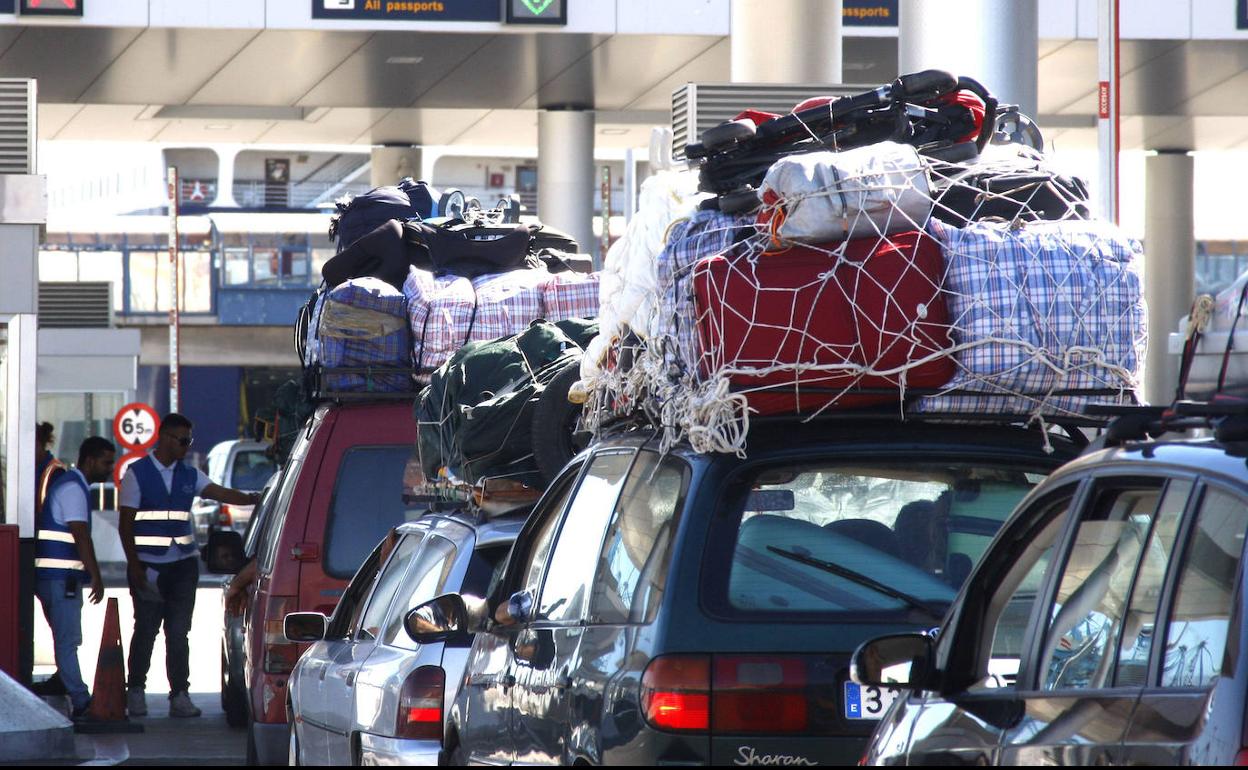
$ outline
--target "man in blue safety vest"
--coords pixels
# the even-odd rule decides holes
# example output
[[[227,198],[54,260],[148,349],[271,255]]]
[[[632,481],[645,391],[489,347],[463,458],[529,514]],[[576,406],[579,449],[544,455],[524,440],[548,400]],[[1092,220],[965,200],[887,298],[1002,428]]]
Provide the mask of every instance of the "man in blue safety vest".
[[[191,421],[181,414],[171,413],[163,418],[154,450],[130,465],[123,480],[119,498],[119,530],[127,561],[128,582],[134,602],[135,622],[129,657],[127,706],[130,716],[146,716],[146,678],[156,637],[163,623],[166,646],[166,670],[170,688],[170,717],[197,717],[201,712],[189,699],[189,637],[199,573],[198,556],[191,506],[196,495],[234,505],[254,505],[259,496],[213,484],[203,472],[183,462],[193,441]]]
[[[82,679],[77,653],[82,640],[81,619],[83,586],[90,586],[90,602],[97,604],[102,600],[104,589],[91,538],[91,521],[89,484],[103,482],[112,474],[115,457],[115,446],[103,437],[91,436],[80,445],[77,468],[62,470],[48,485],[46,499],[39,512],[36,546],[36,590],[52,633],[58,676],[70,696],[75,720],[84,717],[90,702],[89,690]]]

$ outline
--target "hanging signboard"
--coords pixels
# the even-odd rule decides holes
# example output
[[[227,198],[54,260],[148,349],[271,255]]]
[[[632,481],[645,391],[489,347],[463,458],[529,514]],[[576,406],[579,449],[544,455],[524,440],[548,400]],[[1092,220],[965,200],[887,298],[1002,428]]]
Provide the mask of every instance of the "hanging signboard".
[[[511,24],[534,24],[567,25],[567,0],[506,0],[506,23]]]
[[[312,15],[313,19],[408,21],[451,21],[500,22],[503,17],[499,0],[312,0]]]
[[[843,0],[842,9],[842,25],[852,27],[896,27],[898,23],[898,10],[899,0]]]
[[[1248,0],[1237,0],[1236,7],[1236,28],[1240,30],[1248,29]]]
[[[24,16],[61,16],[82,17],[84,0],[20,0],[20,14]]]

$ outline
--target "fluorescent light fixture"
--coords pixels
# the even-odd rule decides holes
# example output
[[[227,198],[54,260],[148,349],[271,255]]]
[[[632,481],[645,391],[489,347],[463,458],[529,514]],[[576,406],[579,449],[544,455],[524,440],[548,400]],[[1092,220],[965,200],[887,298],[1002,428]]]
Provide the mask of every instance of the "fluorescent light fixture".
[[[629,129],[625,128],[612,128],[604,128],[600,129],[599,134],[607,136],[619,136],[629,134]]]
[[[213,131],[225,131],[231,129],[233,125],[226,123],[209,123],[204,126],[204,130]]]
[[[403,65],[414,65],[423,62],[423,56],[392,56],[387,58],[386,64]]]

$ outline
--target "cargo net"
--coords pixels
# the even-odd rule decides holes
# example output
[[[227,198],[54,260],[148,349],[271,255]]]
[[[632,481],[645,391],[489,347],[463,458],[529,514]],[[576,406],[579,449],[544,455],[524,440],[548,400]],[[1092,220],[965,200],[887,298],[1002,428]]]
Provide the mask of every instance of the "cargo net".
[[[968,164],[938,163],[890,147],[858,163],[816,152],[774,165],[760,190],[763,206],[745,215],[700,210],[670,225],[657,261],[650,311],[624,317],[602,365],[587,367],[588,427],[597,430],[623,414],[640,414],[661,429],[666,445],[686,439],[696,451],[743,454],[751,417],[787,414],[812,418],[834,410],[874,410],[966,420],[1010,418],[1037,424],[1079,417],[1090,403],[1133,404],[1146,336],[1139,267],[1141,248],[1112,224],[1088,219],[1086,192],[1079,180],[1050,172],[1038,156],[1020,154]],[[627,243],[608,256],[608,271],[635,275],[636,267],[610,263],[631,251]],[[604,317],[613,297],[604,278]]]

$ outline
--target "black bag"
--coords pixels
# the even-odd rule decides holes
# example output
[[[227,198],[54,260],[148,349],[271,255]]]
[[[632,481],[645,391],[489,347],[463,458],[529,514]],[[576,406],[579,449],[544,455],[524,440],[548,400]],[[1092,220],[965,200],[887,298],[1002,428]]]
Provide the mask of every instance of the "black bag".
[[[322,277],[330,287],[336,286],[352,278],[376,277],[401,290],[406,279],[411,261],[404,238],[403,222],[393,219],[383,223],[328,260],[322,267]]]
[[[941,180],[940,171],[936,171],[937,183],[933,198],[935,202],[933,216],[954,226],[963,226],[972,221],[997,218],[1009,221],[1059,220],[1073,218],[1090,219],[1087,188],[1082,179],[1042,169],[1038,167],[1006,171],[972,170]]]
[[[588,254],[570,253],[551,248],[546,248],[537,252],[537,256],[549,273],[554,274],[569,272],[588,275],[594,272],[592,257]]]
[[[253,428],[255,440],[272,444],[273,454],[279,465],[285,463],[299,435],[315,412],[315,403],[310,394],[308,383],[302,380],[294,379],[287,381],[277,388],[269,404],[256,410]]]
[[[424,219],[437,215],[436,194],[428,183],[405,178],[396,186],[382,186],[357,196],[345,198],[336,203],[336,213],[331,217],[329,237],[337,240],[337,247],[340,252],[388,220]]]
[[[403,225],[403,239],[409,249],[410,264],[437,274],[451,274],[471,279],[483,275],[501,273],[519,269],[540,267],[541,263],[531,252],[534,228],[526,225],[482,226],[465,224],[433,226],[418,222],[409,222]]]

